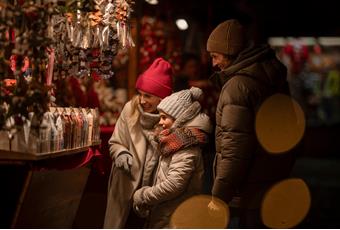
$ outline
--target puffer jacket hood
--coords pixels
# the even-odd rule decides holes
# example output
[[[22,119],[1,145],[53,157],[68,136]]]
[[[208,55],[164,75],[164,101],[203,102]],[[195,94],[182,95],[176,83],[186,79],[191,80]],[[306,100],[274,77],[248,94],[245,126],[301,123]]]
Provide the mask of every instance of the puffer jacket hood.
[[[287,68],[275,57],[275,51],[268,45],[257,45],[251,44],[245,49],[241,52],[231,66],[212,75],[210,79],[222,87],[232,76],[238,75],[242,75],[249,76],[254,78],[262,84],[273,89],[273,90],[283,88],[286,83]]]

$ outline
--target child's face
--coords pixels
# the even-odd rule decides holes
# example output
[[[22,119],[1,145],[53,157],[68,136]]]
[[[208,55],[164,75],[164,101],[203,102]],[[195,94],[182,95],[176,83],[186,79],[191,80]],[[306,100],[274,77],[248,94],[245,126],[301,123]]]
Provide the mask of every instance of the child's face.
[[[169,129],[172,125],[174,123],[175,119],[165,113],[161,111],[160,112],[160,118],[159,125],[161,125],[163,129]]]

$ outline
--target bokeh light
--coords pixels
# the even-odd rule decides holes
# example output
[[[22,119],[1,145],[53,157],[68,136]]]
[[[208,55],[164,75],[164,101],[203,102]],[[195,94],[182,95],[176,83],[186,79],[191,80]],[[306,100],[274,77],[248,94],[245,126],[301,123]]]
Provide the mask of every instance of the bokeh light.
[[[306,184],[302,179],[296,178],[292,178],[280,182],[276,184],[268,190],[263,200],[261,210],[261,214],[262,220],[265,225],[270,228],[292,228],[299,224],[303,220],[307,214],[310,208],[311,204],[311,199],[310,192]]]
[[[305,127],[305,119],[304,112],[296,101],[287,95],[281,94],[275,94],[266,100],[265,100],[261,106],[256,116],[256,123],[255,125],[257,137],[263,148],[270,153],[284,153],[288,151],[299,143],[304,135]]]
[[[144,0],[151,5],[157,5],[159,3],[158,0]]]
[[[176,20],[176,24],[179,30],[187,30],[189,26],[186,20],[182,18],[180,19],[178,19]]]
[[[172,228],[197,228],[195,229],[204,228],[226,228],[229,222],[229,209],[227,205],[221,200],[217,198],[214,198],[214,202],[217,207],[217,211],[211,211],[208,207],[208,205],[212,199],[212,197],[207,195],[198,195],[190,198],[186,200],[181,204],[177,208],[171,217],[170,226]]]

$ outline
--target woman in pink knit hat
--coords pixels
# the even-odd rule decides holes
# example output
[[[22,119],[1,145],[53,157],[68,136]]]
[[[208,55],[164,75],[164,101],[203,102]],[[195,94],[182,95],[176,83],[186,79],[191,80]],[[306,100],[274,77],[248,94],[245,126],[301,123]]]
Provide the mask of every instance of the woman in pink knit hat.
[[[138,94],[126,103],[115,126],[115,129],[109,141],[110,153],[113,163],[109,180],[108,189],[107,205],[104,223],[104,228],[120,228],[129,227],[128,219],[132,205],[132,200],[134,192],[142,186],[150,185],[152,181],[152,173],[157,162],[158,158],[153,154],[154,150],[145,136],[145,132],[153,131],[156,124],[158,124],[160,118],[157,107],[161,100],[172,93],[172,68],[168,61],[161,58],[157,58],[144,73],[141,74],[137,80],[136,87]],[[148,163],[146,168],[145,162]]]

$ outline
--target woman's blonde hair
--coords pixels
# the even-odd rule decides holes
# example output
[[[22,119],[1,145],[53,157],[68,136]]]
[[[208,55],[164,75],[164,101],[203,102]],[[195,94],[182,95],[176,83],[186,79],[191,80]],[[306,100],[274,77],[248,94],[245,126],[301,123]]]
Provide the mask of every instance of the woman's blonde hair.
[[[139,104],[139,95],[135,95],[131,100],[132,109],[131,112],[130,117],[131,115],[131,121],[134,126],[138,121],[140,116],[140,112],[138,108]]]

